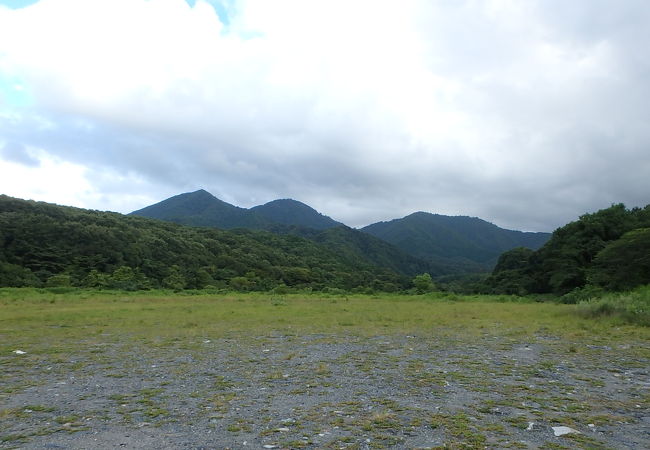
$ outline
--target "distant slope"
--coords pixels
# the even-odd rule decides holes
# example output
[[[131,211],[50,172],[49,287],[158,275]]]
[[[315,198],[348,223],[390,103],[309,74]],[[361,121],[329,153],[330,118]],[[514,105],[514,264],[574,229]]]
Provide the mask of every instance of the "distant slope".
[[[325,247],[350,263],[361,261],[365,263],[389,269],[397,273],[412,276],[428,272],[434,274],[438,273],[437,269],[430,264],[403,251],[383,240],[366,233],[342,225],[337,227],[329,228],[325,230],[317,230],[312,228],[279,226],[273,227],[271,231],[283,234],[293,234],[307,238]]]
[[[186,225],[215,227],[225,229],[241,228],[256,229],[269,229],[278,224],[283,225],[306,227],[322,230],[328,228],[342,225],[305,204],[295,200],[287,199],[277,200],[249,209],[237,207],[221,200],[204,190],[199,190],[194,192],[181,194],[167,199],[129,214],[132,215],[158,219]]]
[[[251,208],[250,211],[256,213],[260,216],[272,222],[287,225],[292,225],[312,228],[320,230],[335,227],[342,225],[341,223],[321,214],[317,211],[304,203],[290,199],[278,199],[262,205]]]
[[[133,212],[129,215],[145,217],[173,222],[180,224],[196,226],[207,226],[225,229],[240,228],[262,229],[271,225],[271,221],[246,209],[232,205],[221,200],[204,190],[199,190],[194,192],[181,194],[167,199],[155,204]]]
[[[241,290],[267,290],[283,284],[316,289],[331,288],[355,288],[394,289],[408,287],[408,279],[389,270],[368,263],[364,260],[350,260],[316,242],[294,235],[281,235],[263,231],[240,230],[226,231],[213,228],[188,227],[156,220],[22,200],[0,195],[0,286],[60,286],[68,284],[92,287],[119,287],[133,289],[150,287],[201,288],[208,286]],[[208,209],[213,202],[205,196]]]
[[[404,251],[416,257],[432,263],[448,273],[462,271],[489,270],[495,263],[500,254],[515,247],[523,247],[537,249],[549,239],[550,233],[528,233],[503,229],[481,219],[462,216],[446,216],[421,212],[417,212],[400,219],[372,224],[360,230],[384,240]]]

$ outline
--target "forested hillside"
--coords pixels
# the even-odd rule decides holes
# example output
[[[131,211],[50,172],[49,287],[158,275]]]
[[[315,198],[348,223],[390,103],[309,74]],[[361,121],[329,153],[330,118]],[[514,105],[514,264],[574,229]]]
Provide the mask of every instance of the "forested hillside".
[[[363,232],[341,225],[341,226],[320,230],[310,228],[291,226],[273,226],[270,231],[283,234],[288,233],[304,237],[324,246],[335,253],[341,258],[352,263],[356,261],[366,261],[367,263],[390,269],[400,274],[411,275],[426,273],[435,274],[437,269],[424,260],[414,257],[383,240]]]
[[[235,206],[221,200],[204,190],[192,192],[178,195],[133,212],[130,215],[159,219],[186,225],[215,227],[223,229],[243,228],[263,230],[267,230],[279,225],[306,227],[317,229],[325,229],[342,225],[342,224],[320,213],[304,203],[290,199],[275,200],[271,202],[248,209]]]
[[[394,290],[408,287],[410,279],[358,259],[341,257],[324,246],[295,235],[246,230],[226,231],[210,228],[195,228],[138,217],[66,207],[0,196],[0,286],[63,286],[67,285],[132,289],[165,287],[177,289],[215,287],[242,290],[266,290],[283,285],[317,289],[329,288]]]
[[[551,235],[547,233],[529,233],[504,229],[478,218],[459,216],[446,216],[422,212],[418,212],[400,219],[376,223],[361,229],[394,245],[400,249],[418,258],[430,262],[437,274],[461,272],[478,272],[491,270],[501,253],[519,246],[536,249],[546,242]]]
[[[204,190],[200,190],[190,193],[185,193],[175,196],[133,212],[129,215],[139,216],[167,221],[185,225],[217,227],[223,229],[242,228],[263,229],[272,225],[272,221],[247,209],[235,206],[221,200]]]
[[[561,295],[586,286],[611,290],[629,289],[642,284],[650,283],[650,206],[628,210],[622,203],[592,214],[587,214],[555,231],[549,241],[537,251],[519,248],[503,253],[492,274],[486,281],[486,290],[490,292],[523,294],[530,293],[549,293]]]
[[[250,211],[272,222],[287,225],[292,225],[311,228],[321,230],[344,225],[322,214],[302,202],[290,199],[282,199],[272,201],[262,205],[251,208]]]

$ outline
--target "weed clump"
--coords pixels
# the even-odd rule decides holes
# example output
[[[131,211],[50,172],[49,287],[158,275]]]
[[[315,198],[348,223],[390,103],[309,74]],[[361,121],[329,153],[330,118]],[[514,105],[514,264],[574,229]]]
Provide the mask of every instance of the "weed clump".
[[[607,316],[612,316],[617,317],[627,323],[645,326],[650,326],[650,284],[626,293],[612,293],[606,294],[583,301],[578,304],[578,313],[584,317],[595,318]]]

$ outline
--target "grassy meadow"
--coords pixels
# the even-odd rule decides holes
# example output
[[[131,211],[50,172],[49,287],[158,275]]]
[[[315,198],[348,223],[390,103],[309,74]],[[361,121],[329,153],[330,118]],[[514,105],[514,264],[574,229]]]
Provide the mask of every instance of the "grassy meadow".
[[[593,305],[538,302],[534,299],[505,296],[459,296],[440,292],[421,295],[236,294],[162,291],[130,292],[60,289],[0,289],[0,431],[0,447],[57,445],[63,448],[94,448],[100,443],[112,446],[118,441],[128,448],[178,448],[190,442],[197,447],[242,447],[244,442],[259,448],[477,448],[645,448],[650,442],[642,428],[650,402],[644,382],[650,357],[650,327],[630,324],[623,315],[613,314],[606,297]],[[553,426],[569,426],[580,432],[557,438]]]
[[[21,346],[31,345],[46,348],[55,344],[89,340],[121,340],[126,337],[138,340],[181,339],[188,337],[261,336],[275,334],[295,335],[312,334],[391,335],[395,334],[454,335],[552,335],[570,339],[579,337],[600,340],[612,340],[629,338],[646,339],[650,336],[650,328],[628,325],[616,317],[585,315],[585,305],[568,305],[507,296],[463,296],[441,293],[422,295],[353,295],[301,294],[276,295],[270,294],[188,294],[158,291],[129,293],[124,292],[69,290],[1,289],[0,294],[0,350],[5,353]]]

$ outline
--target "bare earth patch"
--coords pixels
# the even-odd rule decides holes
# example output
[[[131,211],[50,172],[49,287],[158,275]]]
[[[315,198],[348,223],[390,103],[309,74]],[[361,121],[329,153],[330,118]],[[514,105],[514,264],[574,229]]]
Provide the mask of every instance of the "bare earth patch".
[[[416,335],[359,336],[344,334],[292,334],[270,333],[257,337],[234,334],[229,337],[204,335],[161,340],[124,336],[93,336],[52,352],[16,354],[8,351],[0,356],[0,448],[305,448],[650,448],[650,349],[646,340],[595,344],[587,337],[568,340],[541,333],[527,335],[450,333],[442,330]],[[552,427],[568,427],[576,431],[556,437]]]

